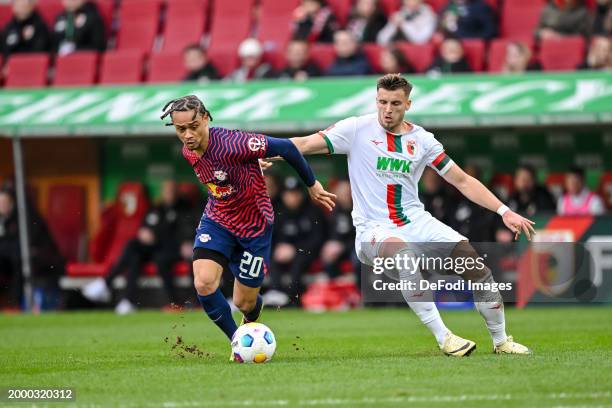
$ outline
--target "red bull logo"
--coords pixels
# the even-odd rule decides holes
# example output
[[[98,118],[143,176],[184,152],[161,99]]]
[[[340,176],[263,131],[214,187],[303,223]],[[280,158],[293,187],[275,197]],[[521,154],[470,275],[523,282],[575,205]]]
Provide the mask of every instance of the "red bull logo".
[[[213,183],[208,183],[207,186],[210,193],[210,194],[216,198],[220,198],[221,199],[226,198],[231,195],[234,191],[234,189],[232,185],[224,186],[219,186]]]

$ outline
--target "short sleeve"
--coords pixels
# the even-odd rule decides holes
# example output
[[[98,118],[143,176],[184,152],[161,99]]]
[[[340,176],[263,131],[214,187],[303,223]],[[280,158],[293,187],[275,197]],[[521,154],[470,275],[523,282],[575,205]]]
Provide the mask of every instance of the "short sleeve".
[[[234,135],[234,143],[237,155],[240,160],[247,161],[263,158],[266,156],[268,144],[266,135],[236,131]]]
[[[453,161],[445,152],[442,144],[431,135],[430,136],[430,140],[426,147],[425,159],[428,166],[429,166],[438,172],[438,174],[443,175],[454,165]]]
[[[346,154],[350,151],[350,147],[356,132],[356,127],[357,117],[351,117],[340,121],[324,130],[318,133],[324,138],[329,150],[330,154]]]

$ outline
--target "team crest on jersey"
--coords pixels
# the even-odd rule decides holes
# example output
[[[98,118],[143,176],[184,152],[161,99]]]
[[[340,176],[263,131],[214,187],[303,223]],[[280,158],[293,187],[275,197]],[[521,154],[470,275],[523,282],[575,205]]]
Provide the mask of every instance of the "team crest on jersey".
[[[227,173],[225,171],[221,170],[216,170],[215,172],[214,170],[214,175],[215,179],[221,182],[226,181],[227,177]]]
[[[417,155],[416,154],[416,141],[414,140],[408,140],[406,143],[407,151],[408,155],[413,156]]]
[[[210,194],[214,197],[219,199],[223,199],[229,197],[233,192],[234,194],[234,188],[232,185],[220,186],[213,183],[207,183],[207,186]]]

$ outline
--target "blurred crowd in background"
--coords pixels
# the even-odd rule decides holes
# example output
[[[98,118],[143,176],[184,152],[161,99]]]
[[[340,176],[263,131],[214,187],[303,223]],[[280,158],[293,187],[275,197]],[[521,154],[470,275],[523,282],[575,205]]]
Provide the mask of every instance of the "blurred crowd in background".
[[[47,76],[59,75],[64,71],[63,57],[74,53],[107,52],[101,63],[100,83],[132,81],[141,82],[144,71],[150,70],[147,81],[206,81],[222,79],[239,82],[265,78],[302,80],[322,76],[346,76],[391,73],[418,73],[441,74],[482,71],[486,64],[488,71],[514,73],[536,70],[571,70],[576,69],[611,70],[612,62],[610,36],[612,32],[611,0],[504,0],[401,0],[301,0],[295,9],[280,12],[274,2],[243,0],[246,28],[239,27],[249,37],[235,42],[230,27],[218,28],[226,22],[211,22],[212,29],[208,35],[201,26],[197,36],[180,27],[180,19],[188,17],[182,8],[172,13],[174,1],[169,3],[167,14],[159,13],[161,0],[156,0],[158,8],[144,7],[145,0],[104,1],[60,0],[64,9],[56,10],[42,6],[58,0],[13,0],[11,15],[0,36],[0,44],[5,63],[14,54],[47,52],[57,56],[56,70],[50,69]],[[93,83],[97,82],[95,55],[89,55],[88,63],[71,59],[71,64],[81,64],[93,73],[82,77]],[[172,60],[162,68],[178,74],[153,74],[164,54]],[[133,79],[120,78],[121,60],[125,71],[140,70]],[[13,83],[10,62],[5,70],[7,86]],[[176,4],[182,3],[209,4],[203,0],[177,0]],[[168,54],[167,49],[182,50],[183,68],[178,53]],[[139,51],[141,56],[127,59],[126,53]],[[213,11],[211,19],[230,18]],[[139,66],[150,52],[150,65]],[[142,9],[143,20],[137,18],[139,3]],[[274,13],[274,19],[267,21],[265,13]],[[186,26],[200,22],[185,20]],[[222,2],[217,1],[212,7],[220,8]],[[209,12],[194,9],[193,14]],[[199,24],[204,26],[206,15]]]
[[[310,201],[303,186],[293,177],[281,178],[266,174],[266,181],[275,212],[274,234],[270,270],[264,286],[266,304],[272,306],[299,305],[305,302],[318,302],[306,290],[314,275],[326,281],[351,282],[352,288],[359,287],[359,264],[354,251],[355,232],[351,217],[352,206],[350,184],[347,179],[333,179],[328,188],[337,195],[337,205],[332,213],[326,213]],[[113,280],[121,275],[127,279],[127,285],[116,305],[116,312],[123,314],[135,311],[138,279],[146,265],[152,263],[162,280],[167,298],[167,311],[182,303],[173,284],[177,261],[189,272],[195,230],[206,199],[200,194],[181,194],[175,181],[165,181],[162,186],[160,196],[141,218],[137,233],[126,242],[106,276],[98,279],[98,288],[92,289],[92,297],[84,290],[85,297],[104,302],[112,301]],[[537,183],[535,170],[528,166],[521,166],[516,170],[511,188],[497,191],[511,208],[528,217],[538,214],[579,215],[603,215],[612,208],[612,193],[605,197],[586,188],[583,169],[573,168],[566,173],[562,192]],[[420,197],[427,211],[474,242],[511,242],[515,237],[505,228],[497,215],[472,203],[428,168],[421,179]],[[19,307],[22,295],[19,231],[15,197],[8,185],[0,191],[0,267],[4,306]],[[39,296],[52,296],[57,286],[58,278],[63,275],[65,264],[44,220],[33,206],[28,206],[29,230],[34,287],[42,288]],[[231,273],[226,270],[224,292],[230,298],[233,283]],[[479,178],[479,169],[473,166],[466,166],[466,172]]]

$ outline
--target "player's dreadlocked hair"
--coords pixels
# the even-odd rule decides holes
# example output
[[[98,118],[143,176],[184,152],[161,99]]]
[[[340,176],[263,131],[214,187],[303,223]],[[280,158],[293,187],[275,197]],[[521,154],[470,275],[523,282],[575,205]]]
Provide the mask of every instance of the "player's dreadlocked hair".
[[[194,110],[194,114],[193,119],[195,119],[198,114],[206,114],[212,122],[213,119],[210,112],[206,108],[201,100],[197,96],[193,95],[188,95],[183,97],[169,101],[162,109],[163,113],[161,117],[162,120],[168,116],[171,118],[171,113],[178,111],[185,111]],[[173,123],[167,123],[166,126],[173,126]]]
[[[404,78],[399,74],[387,74],[380,78],[377,83],[377,90],[382,88],[383,89],[393,91],[399,89],[403,89],[407,96],[409,96],[412,90],[412,85]]]

